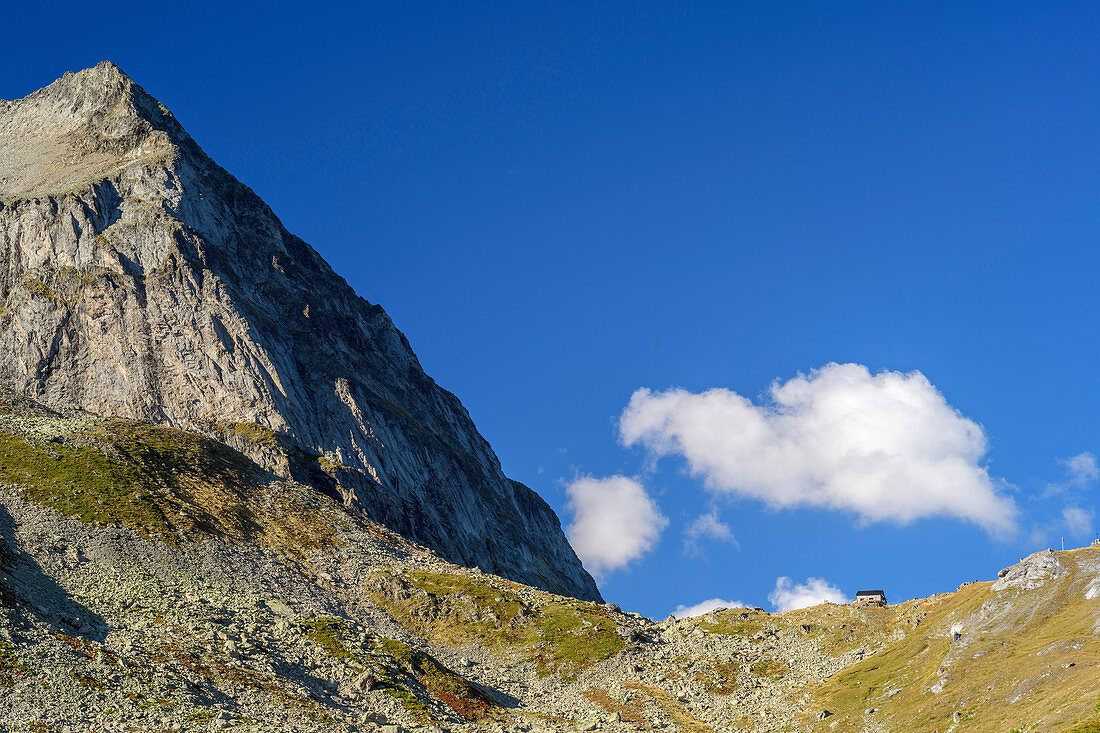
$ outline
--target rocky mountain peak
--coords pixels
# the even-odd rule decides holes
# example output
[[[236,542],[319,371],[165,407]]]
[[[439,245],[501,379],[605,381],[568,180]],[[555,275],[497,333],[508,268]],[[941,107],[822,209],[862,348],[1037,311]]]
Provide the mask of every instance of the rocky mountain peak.
[[[600,593],[570,547],[552,510],[530,489],[505,477],[493,452],[458,399],[426,376],[408,342],[382,308],[359,297],[308,244],[291,234],[257,195],[206,156],[164,106],[106,61],[93,68],[71,74],[20,100],[0,103],[0,384],[42,401],[197,431],[236,447],[273,473],[306,483],[454,561],[562,593],[596,599]],[[364,256],[385,243],[363,243]]]
[[[149,161],[169,155],[180,146],[193,145],[191,139],[167,109],[137,84],[112,62],[105,61],[92,68],[68,73],[50,85],[21,99],[0,102],[0,199],[19,198],[65,192],[116,173],[121,169],[141,161]]]

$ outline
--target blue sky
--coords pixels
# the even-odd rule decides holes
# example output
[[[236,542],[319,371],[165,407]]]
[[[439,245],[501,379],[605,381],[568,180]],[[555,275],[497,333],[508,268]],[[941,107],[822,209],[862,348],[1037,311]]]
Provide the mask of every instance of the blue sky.
[[[820,578],[850,596],[861,587],[885,588],[892,600],[922,596],[993,574],[1030,550],[1091,539],[1096,479],[1082,458],[1071,476],[1064,461],[1100,449],[1097,317],[1100,45],[1095,43],[1100,11],[1090,4],[611,3],[204,4],[165,7],[121,2],[107,10],[86,5],[6,8],[0,98],[20,97],[70,71],[109,57],[166,104],[211,155],[255,190],[368,300],[382,304],[409,338],[429,374],[460,396],[510,475],[536,488],[570,524],[567,488],[581,479],[625,478],[624,506],[642,496],[653,513],[633,513],[637,556],[600,579],[607,598],[654,617],[714,597],[767,606],[779,578]],[[960,459],[974,474],[960,492],[987,490],[1016,507],[1011,530],[992,531],[957,506],[900,523],[878,504],[843,497],[853,484],[829,462],[853,446],[803,447],[812,410],[786,408],[797,429],[769,434],[806,465],[792,479],[761,465],[754,478],[716,473],[741,417],[720,414],[705,434],[717,436],[711,468],[692,474],[677,441],[649,425],[650,444],[623,445],[620,418],[637,389],[735,392],[774,416],[768,387],[804,375],[810,384],[833,362],[866,366],[865,388],[919,370],[929,387],[901,379],[919,395],[943,399],[931,422],[901,422],[922,436],[973,421],[987,449]],[[902,491],[921,506],[922,457],[899,456],[909,475],[870,492]],[[706,514],[718,529],[685,549],[685,531]],[[777,508],[767,492],[797,497]],[[818,502],[823,485],[841,499]]]

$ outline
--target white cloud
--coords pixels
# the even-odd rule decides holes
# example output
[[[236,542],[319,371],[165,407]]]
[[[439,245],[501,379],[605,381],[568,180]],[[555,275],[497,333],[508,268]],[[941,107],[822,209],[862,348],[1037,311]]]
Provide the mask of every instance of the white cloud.
[[[827,602],[842,604],[848,602],[848,597],[836,586],[823,579],[810,577],[803,584],[794,584],[789,577],[782,576],[777,579],[774,591],[768,596],[770,602],[775,606],[777,611],[787,611],[816,605]]]
[[[700,540],[706,538],[729,543],[740,547],[730,527],[719,519],[715,509],[710,512],[699,515],[685,531],[684,552],[690,555],[698,555],[700,551]]]
[[[1059,516],[1055,515],[1042,522],[1038,522],[1032,525],[1028,535],[1028,545],[1036,549],[1051,547],[1056,549],[1061,546],[1060,541],[1064,539],[1073,538],[1079,539],[1092,536],[1095,514],[1092,509],[1086,509],[1076,506],[1065,506]]]
[[[1095,455],[1086,451],[1065,460],[1063,462],[1072,485],[1082,486],[1100,477],[1100,472]]]
[[[1063,495],[1075,488],[1085,488],[1100,476],[1100,467],[1094,454],[1086,451],[1069,458],[1058,461],[1065,469],[1067,480],[1059,483],[1048,483],[1042,492],[1030,498],[1041,501],[1057,495]]]
[[[748,606],[741,601],[733,600],[726,600],[718,598],[712,598],[690,606],[679,605],[673,613],[676,618],[685,618],[704,615],[718,608],[747,608]]]
[[[630,478],[618,475],[601,479],[585,476],[579,477],[567,486],[569,508],[574,518],[566,530],[572,545],[586,568],[598,577],[624,567],[650,550],[655,544],[668,522],[640,483]]]
[[[993,532],[1005,533],[1016,528],[1015,502],[1000,494],[982,462],[988,448],[983,428],[954,409],[923,374],[885,371],[874,374],[859,364],[830,364],[771,387],[760,405],[728,389],[715,389],[696,394],[678,388],[658,393],[643,388],[634,393],[620,420],[620,439],[626,446],[643,445],[653,456],[683,455],[692,474],[702,477],[709,489],[764,501],[774,507],[813,506],[854,511],[865,521],[892,521],[904,524],[923,517],[948,516],[969,520]]]
[[[1073,536],[1078,537],[1090,535],[1092,533],[1093,513],[1078,507],[1066,507],[1062,513],[1063,522],[1068,533]]]

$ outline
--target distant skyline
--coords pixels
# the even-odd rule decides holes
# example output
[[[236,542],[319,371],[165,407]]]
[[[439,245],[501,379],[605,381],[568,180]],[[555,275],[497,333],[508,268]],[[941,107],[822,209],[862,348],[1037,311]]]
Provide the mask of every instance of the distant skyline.
[[[1098,253],[1100,10],[1085,4],[822,5],[721,3],[367,4],[351,7],[193,3],[183,9],[121,2],[109,11],[84,5],[7,8],[0,99],[20,98],[64,74],[110,59],[167,105],[204,150],[257,193],[365,298],[384,307],[408,338],[428,374],[460,397],[511,477],[535,488],[555,509],[608,600],[655,618],[733,602],[779,609],[882,587],[892,602],[953,589],[961,582],[987,578],[1032,550],[1086,544],[1096,535],[1099,428]]]

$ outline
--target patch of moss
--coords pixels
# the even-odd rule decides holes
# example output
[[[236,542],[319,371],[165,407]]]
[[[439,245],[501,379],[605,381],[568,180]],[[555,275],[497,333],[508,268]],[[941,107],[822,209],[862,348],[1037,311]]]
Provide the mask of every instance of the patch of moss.
[[[423,714],[427,712],[427,705],[409,689],[396,685],[383,685],[383,692],[396,700],[408,711],[415,714]]]
[[[0,688],[10,687],[15,684],[16,678],[20,678],[26,676],[29,670],[23,665],[19,661],[13,644],[5,641],[0,641]]]
[[[92,677],[74,672],[71,675],[74,681],[81,685],[92,689],[99,690],[103,689],[103,685]]]
[[[378,646],[397,662],[403,672],[411,675],[422,688],[465,720],[474,722],[500,718],[500,711],[495,702],[481,690],[459,675],[446,668],[433,657],[396,640],[378,639]],[[385,670],[381,670],[381,679],[385,688],[401,701],[411,697],[417,698],[407,687],[399,684],[392,674],[387,675]]]
[[[407,645],[395,640],[376,637],[372,639],[372,646],[382,655],[368,655],[356,656],[370,670],[376,686],[421,720],[430,721],[436,719],[431,714],[431,707],[427,700],[427,690],[417,680],[414,673],[415,651]]]
[[[347,624],[343,619],[335,617],[313,617],[305,621],[306,635],[319,645],[329,657],[355,663],[368,670],[376,687],[396,700],[407,710],[425,721],[438,721],[444,706],[468,721],[478,721],[500,716],[496,703],[477,687],[439,663],[434,657],[397,640],[373,636],[368,637],[368,644],[374,653],[368,653],[361,645],[346,642]]]
[[[255,445],[273,448],[279,447],[280,443],[278,433],[266,426],[253,422],[241,422],[231,424],[227,426],[229,431],[243,438],[249,442]]]
[[[63,266],[55,268],[38,268],[23,280],[23,286],[33,296],[47,299],[57,303],[72,306],[80,299],[86,289],[102,279],[117,278],[118,274],[106,268],[96,266],[82,267]]]
[[[750,636],[762,630],[765,626],[759,621],[754,619],[746,612],[723,611],[714,615],[714,619],[701,622],[698,627],[708,633],[737,636]]]
[[[61,302],[61,297],[41,279],[31,277],[24,280],[23,285],[30,295],[34,297],[44,298],[56,302]]]
[[[78,288],[86,287],[94,283],[101,276],[112,272],[100,267],[88,267],[80,268],[68,266],[62,266],[55,270],[54,279],[66,285]]]
[[[770,658],[767,658],[756,661],[750,668],[754,675],[776,679],[778,679],[787,673],[789,669],[786,664],[779,660]]]
[[[346,658],[351,655],[339,637],[344,630],[344,623],[342,619],[335,617],[316,617],[305,620],[307,635],[315,641],[325,652],[329,656],[335,658]]]
[[[733,694],[738,688],[738,682],[737,677],[740,665],[735,661],[729,660],[715,660],[696,672],[696,682],[710,693],[718,695],[726,695]]]
[[[376,576],[372,585],[374,598],[399,621],[418,634],[446,643],[460,644],[476,643],[498,652],[518,653],[536,664],[539,672],[545,675],[557,673],[570,679],[585,669],[622,651],[626,645],[608,611],[594,604],[568,600],[547,594],[545,601],[531,606],[517,593],[468,576],[454,574],[411,571],[406,579]]]
[[[323,471],[330,472],[330,473],[346,469],[348,467],[339,462],[331,460],[323,455],[317,456],[317,461]]]
[[[534,654],[535,661],[544,672],[558,672],[569,677],[603,660],[608,659],[625,649],[624,639],[617,633],[614,621],[601,609],[593,605],[571,605],[564,603],[548,603],[535,611],[541,634],[541,647]]]

